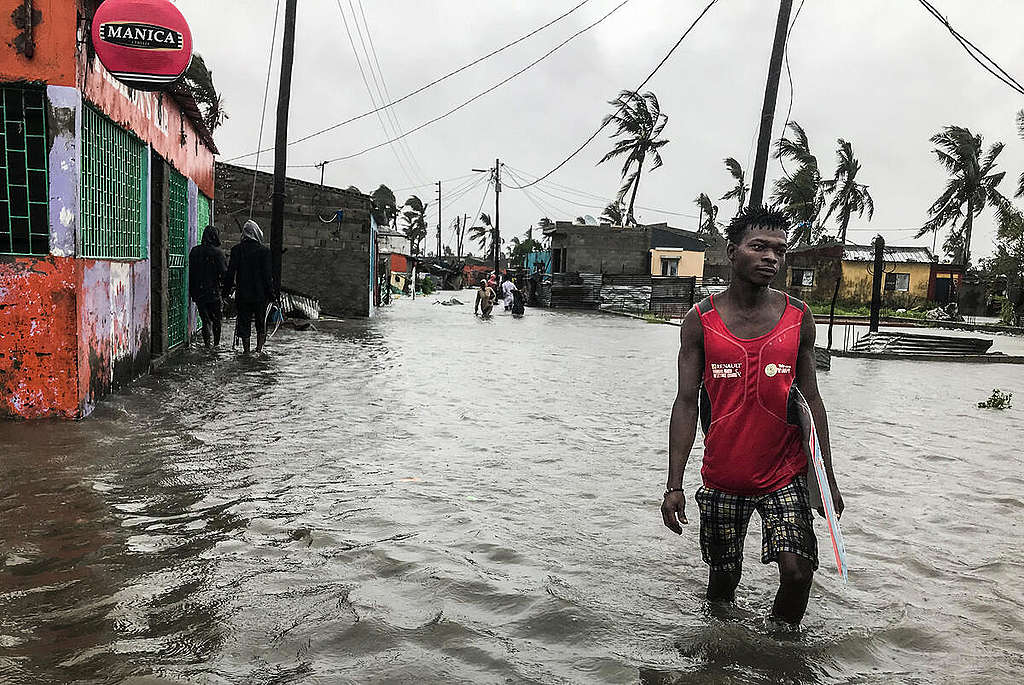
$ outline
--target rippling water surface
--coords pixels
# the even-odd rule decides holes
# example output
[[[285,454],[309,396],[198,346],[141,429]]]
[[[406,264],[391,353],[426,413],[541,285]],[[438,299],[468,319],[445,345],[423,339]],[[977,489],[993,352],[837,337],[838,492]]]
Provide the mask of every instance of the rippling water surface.
[[[674,391],[678,329],[609,316],[529,310],[526,319],[475,320],[469,306],[441,307],[428,300],[402,301],[375,320],[324,324],[319,332],[280,332],[263,359],[189,352],[173,365],[104,402],[89,420],[77,423],[0,423],[0,681],[16,683],[267,683],[464,682],[490,683],[931,682],[1017,683],[1024,668],[1024,421],[1024,367],[838,360],[819,379],[831,419],[838,472],[848,507],[843,520],[852,569],[847,587],[836,579],[832,560],[823,557],[801,635],[781,636],[766,630],[764,616],[775,590],[776,571],[757,562],[759,526],[751,526],[744,579],[735,608],[709,611],[701,603],[706,571],[700,560],[695,523],[678,539],[659,523],[668,415]],[[975,408],[996,387],[1017,391],[1017,408],[998,413]],[[685,480],[691,488],[699,477],[695,453]]]

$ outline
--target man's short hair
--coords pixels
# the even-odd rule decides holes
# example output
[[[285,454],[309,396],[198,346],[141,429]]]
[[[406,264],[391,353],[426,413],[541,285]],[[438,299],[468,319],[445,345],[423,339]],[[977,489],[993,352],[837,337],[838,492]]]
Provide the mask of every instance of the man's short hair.
[[[751,206],[743,209],[730,222],[725,231],[727,239],[734,244],[740,244],[746,231],[752,228],[761,228],[771,230],[775,229],[782,230],[788,233],[791,223],[785,213],[773,206]]]

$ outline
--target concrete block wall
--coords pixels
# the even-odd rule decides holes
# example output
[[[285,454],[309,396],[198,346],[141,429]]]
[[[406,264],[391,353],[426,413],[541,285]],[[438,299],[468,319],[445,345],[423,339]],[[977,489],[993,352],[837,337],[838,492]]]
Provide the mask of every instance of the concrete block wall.
[[[289,178],[286,187],[287,195],[284,218],[284,252],[282,260],[282,285],[319,299],[323,313],[338,316],[369,316],[371,312],[371,247],[370,198],[366,195]],[[239,241],[242,227],[249,216],[250,197],[253,186],[253,170],[218,162],[216,172],[217,209],[214,223],[220,231],[225,251]],[[255,197],[252,218],[260,225],[268,242],[269,238],[273,176],[259,171],[256,175]],[[340,209],[341,221],[335,220]]]

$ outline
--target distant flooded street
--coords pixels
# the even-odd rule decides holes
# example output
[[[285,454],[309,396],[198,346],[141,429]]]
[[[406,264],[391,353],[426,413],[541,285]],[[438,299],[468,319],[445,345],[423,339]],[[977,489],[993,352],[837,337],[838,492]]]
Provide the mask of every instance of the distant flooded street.
[[[678,329],[614,316],[529,309],[525,318],[475,319],[469,291],[463,307],[402,300],[370,321],[323,322],[320,332],[278,332],[263,359],[190,351],[169,367],[108,399],[85,422],[0,423],[0,681],[14,683],[655,683],[1018,682],[1024,665],[1024,366],[838,360],[819,379],[832,426],[836,468],[848,507],[843,521],[851,567],[849,586],[842,586],[829,555],[823,555],[801,636],[781,640],[764,628],[778,572],[756,562],[760,527],[752,524],[746,545],[745,575],[734,610],[709,612],[701,605],[707,570],[700,558],[693,492],[699,477],[696,454],[685,476],[692,523],[681,539],[664,529],[658,509],[665,480],[667,426],[674,392]],[[1014,408],[1000,413],[975,408],[996,387],[1016,392]]]

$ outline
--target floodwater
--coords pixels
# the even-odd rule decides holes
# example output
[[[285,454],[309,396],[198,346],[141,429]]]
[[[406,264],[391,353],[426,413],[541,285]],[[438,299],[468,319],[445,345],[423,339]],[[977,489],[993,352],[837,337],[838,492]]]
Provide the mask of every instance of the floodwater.
[[[735,608],[710,610],[701,603],[705,576],[694,522],[680,539],[662,527],[659,514],[678,329],[613,316],[528,310],[526,319],[476,320],[469,306],[442,307],[427,299],[398,302],[375,320],[323,324],[318,332],[281,331],[263,359],[189,352],[176,363],[104,402],[89,420],[77,423],[0,423],[0,681],[14,683],[777,683],[1017,683],[1024,668],[1024,427],[1024,367],[839,360],[819,378],[832,426],[837,471],[848,507],[843,522],[852,570],[845,587],[824,554],[800,635],[773,634],[763,621],[775,588],[776,571],[758,563],[759,526],[750,526],[744,578]],[[1017,392],[1017,406],[1003,413],[975,408],[996,387]],[[699,447],[686,474],[688,488],[698,479]]]

